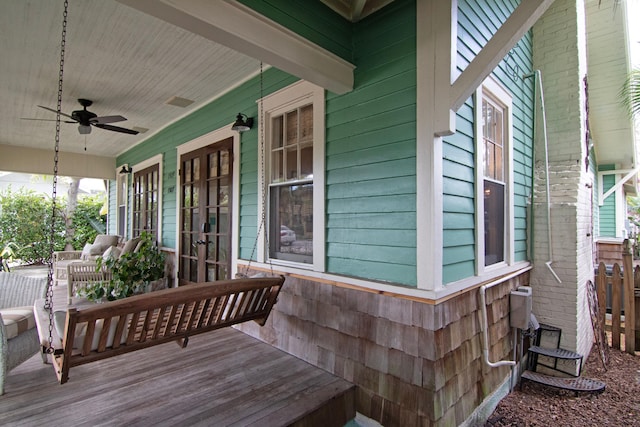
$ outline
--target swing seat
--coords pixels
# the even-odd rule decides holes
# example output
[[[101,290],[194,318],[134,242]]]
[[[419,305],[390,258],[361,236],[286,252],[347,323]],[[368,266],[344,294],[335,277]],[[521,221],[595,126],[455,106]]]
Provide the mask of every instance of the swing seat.
[[[177,341],[182,348],[186,347],[189,337],[213,330],[252,320],[264,326],[284,282],[284,276],[277,277],[240,279],[193,284],[144,294],[105,303],[67,310],[61,335],[54,334],[52,361],[60,384],[67,382],[72,367],[104,359],[171,341]],[[48,339],[40,330],[43,350],[47,351]]]

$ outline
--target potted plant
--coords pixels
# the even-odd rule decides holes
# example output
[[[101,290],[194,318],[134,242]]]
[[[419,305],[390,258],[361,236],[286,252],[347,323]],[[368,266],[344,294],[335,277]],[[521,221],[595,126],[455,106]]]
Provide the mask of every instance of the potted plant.
[[[165,266],[165,254],[157,247],[150,233],[142,232],[140,242],[135,250],[124,254],[118,257],[97,257],[97,270],[104,269],[110,271],[111,279],[107,281],[93,283],[85,286],[80,293],[90,300],[97,301],[105,298],[110,301],[131,296],[135,294],[143,293],[153,289],[166,287]]]

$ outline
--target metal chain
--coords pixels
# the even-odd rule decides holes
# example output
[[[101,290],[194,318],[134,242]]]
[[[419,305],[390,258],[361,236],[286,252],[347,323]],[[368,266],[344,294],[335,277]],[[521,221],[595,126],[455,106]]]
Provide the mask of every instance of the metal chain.
[[[49,345],[46,351],[53,354],[53,339],[52,335],[53,327],[53,261],[52,259],[55,248],[55,222],[57,206],[56,205],[59,151],[61,114],[63,86],[64,56],[65,56],[66,36],[68,9],[68,0],[64,0],[64,6],[62,28],[58,83],[57,104],[56,127],[54,151],[54,161],[52,193],[52,207],[50,223],[49,249],[48,270],[48,278],[47,291],[44,308],[48,309],[49,319],[49,331],[48,341]]]
[[[259,111],[260,141],[260,149],[261,159],[260,168],[258,172],[263,177],[262,200],[262,205],[261,218],[257,232],[256,237],[250,258],[245,271],[245,275],[247,275],[250,269],[251,263],[255,254],[260,237],[260,234],[264,227],[265,235],[265,240],[267,251],[269,250],[269,234],[266,228],[266,197],[268,188],[266,176],[265,159],[266,155],[265,146],[265,137],[264,135],[265,129],[263,99],[264,84],[263,79],[263,64],[261,61],[260,66],[260,94]],[[271,275],[274,275],[273,270],[273,265],[269,256],[268,258],[268,262],[270,266]]]

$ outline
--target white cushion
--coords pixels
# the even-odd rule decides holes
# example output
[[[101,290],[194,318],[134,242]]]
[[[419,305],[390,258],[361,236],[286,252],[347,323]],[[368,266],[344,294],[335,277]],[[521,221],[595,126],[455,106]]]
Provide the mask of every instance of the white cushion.
[[[11,339],[19,335],[19,334],[35,327],[35,318],[33,310],[33,306],[22,306],[20,307],[4,308],[0,310],[0,314],[7,333],[7,339]]]
[[[92,244],[88,243],[86,243],[82,251],[81,256],[80,258],[83,260],[88,260],[91,255],[92,248],[93,248]]]
[[[73,344],[73,348],[77,349],[82,347],[85,337],[87,329],[87,322],[76,324]],[[54,326],[59,336],[64,340],[64,331],[66,320],[66,311],[54,311]],[[96,323],[91,348],[91,350],[97,350],[103,325],[103,319],[96,320]],[[119,318],[118,316],[112,318],[107,339],[106,347],[112,347],[115,336],[115,332]],[[128,333],[128,329],[125,325],[125,330],[122,335],[121,344],[125,344]],[[130,321],[131,314],[127,315]]]
[[[136,237],[131,239],[126,242],[122,249],[120,254],[121,256],[127,253],[132,252],[133,252],[141,240],[141,238],[140,237]]]
[[[102,256],[103,259],[107,259],[112,258],[117,259],[120,255],[121,251],[115,246],[110,246],[110,247],[106,249]]]

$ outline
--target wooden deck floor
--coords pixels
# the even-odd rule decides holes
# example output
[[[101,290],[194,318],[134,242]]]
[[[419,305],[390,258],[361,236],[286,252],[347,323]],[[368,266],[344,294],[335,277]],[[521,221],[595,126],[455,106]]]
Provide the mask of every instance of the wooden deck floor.
[[[181,349],[176,343],[169,343],[74,368],[67,384],[59,385],[51,365],[44,365],[38,354],[10,372],[5,385],[5,395],[0,396],[0,425],[23,426],[45,425],[110,426],[287,426],[321,426],[342,425],[355,416],[355,387],[347,382],[232,328],[226,328],[191,338],[187,348]]]

